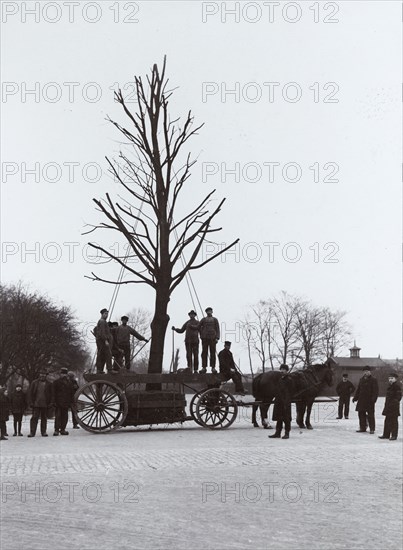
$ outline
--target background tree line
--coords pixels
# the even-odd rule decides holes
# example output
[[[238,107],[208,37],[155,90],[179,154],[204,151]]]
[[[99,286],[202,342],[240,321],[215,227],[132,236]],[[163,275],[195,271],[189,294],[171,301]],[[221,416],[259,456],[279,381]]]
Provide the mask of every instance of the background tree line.
[[[0,333],[0,383],[4,384],[11,379],[22,381],[26,380],[30,383],[38,377],[40,370],[45,368],[49,373],[59,371],[62,366],[78,373],[88,368],[90,357],[83,336],[80,331],[78,323],[69,307],[56,305],[51,299],[27,288],[21,282],[16,285],[0,285],[0,310],[1,314]]]
[[[351,339],[351,330],[345,319],[346,312],[340,311],[332,311],[327,307],[318,307],[308,300],[282,291],[278,296],[265,300],[261,300],[256,304],[251,306],[241,323],[245,344],[248,354],[250,368],[252,372],[258,358],[258,371],[277,368],[280,364],[285,363],[292,367],[303,368],[310,365],[323,362],[331,356],[338,355]]]

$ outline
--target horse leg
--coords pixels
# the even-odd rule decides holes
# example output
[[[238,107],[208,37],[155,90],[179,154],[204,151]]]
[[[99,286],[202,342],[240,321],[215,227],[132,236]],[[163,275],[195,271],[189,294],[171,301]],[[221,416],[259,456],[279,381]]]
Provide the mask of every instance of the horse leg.
[[[257,423],[256,414],[258,407],[259,406],[254,403],[252,407],[252,422],[254,427],[259,427],[259,424]]]
[[[262,404],[260,408],[262,421],[263,427],[265,429],[272,429],[272,427],[267,419],[268,419],[268,414],[271,403],[272,402],[268,403]]]
[[[305,408],[305,404],[302,402],[297,402],[296,405],[296,410],[297,412],[296,419],[297,424],[301,430],[305,428],[304,420]]]
[[[310,417],[313,404],[313,401],[309,401],[306,406],[306,417],[305,422],[307,430],[308,429],[313,429],[313,428],[310,422]]]

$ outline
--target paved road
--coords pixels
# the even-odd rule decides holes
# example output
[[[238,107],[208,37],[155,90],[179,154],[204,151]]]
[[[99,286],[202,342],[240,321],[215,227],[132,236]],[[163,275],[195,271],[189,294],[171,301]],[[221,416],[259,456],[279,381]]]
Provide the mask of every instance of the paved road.
[[[316,405],[313,432],[293,428],[289,441],[267,439],[270,431],[252,428],[246,410],[229,430],[208,431],[189,423],[181,426],[140,429],[126,428],[112,434],[94,435],[81,430],[71,430],[68,437],[11,438],[1,445],[2,524],[1,549],[109,549],[117,546],[123,549],[272,549],[401,549],[401,438],[396,442],[382,441],[370,434],[357,434],[356,412],[347,420],[337,421],[334,405]],[[378,434],[382,426],[381,399],[377,406]]]

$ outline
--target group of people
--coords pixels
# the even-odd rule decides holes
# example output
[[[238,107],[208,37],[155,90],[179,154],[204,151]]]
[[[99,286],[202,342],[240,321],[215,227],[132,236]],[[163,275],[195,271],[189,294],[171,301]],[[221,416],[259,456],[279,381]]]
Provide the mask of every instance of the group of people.
[[[358,384],[357,389],[348,378],[348,373],[342,374],[342,381],[337,385],[336,390],[339,397],[338,410],[338,419],[342,419],[344,411],[344,419],[349,419],[349,412],[350,398],[354,393],[353,402],[357,403],[356,408],[359,420],[359,428],[356,433],[365,433],[369,427],[369,434],[375,434],[375,404],[377,400],[379,391],[378,384],[369,367],[364,367],[363,375]],[[276,423],[275,433],[268,438],[280,438],[284,426],[285,432],[281,439],[288,439],[291,428],[291,406],[293,389],[291,381],[288,375],[290,369],[284,364],[280,366],[281,377],[278,384],[273,411],[273,419]],[[402,392],[397,373],[392,371],[389,375],[385,403],[382,413],[385,417],[383,433],[379,438],[394,441],[398,436],[398,418],[400,414],[400,402],[402,398]]]
[[[129,370],[131,365],[131,349],[130,338],[132,335],[141,341],[148,342],[149,340],[142,336],[134,329],[128,325],[129,316],[122,316],[120,325],[116,322],[108,322],[107,319],[109,314],[108,309],[104,308],[100,311],[101,317],[93,331],[96,338],[97,351],[96,366],[97,373],[102,373],[106,363],[107,372],[116,372],[123,367]]]
[[[47,437],[47,431],[48,413],[51,408],[55,408],[54,436],[69,435],[66,429],[68,421],[68,413],[71,408],[73,428],[79,429],[78,421],[73,402],[75,393],[79,386],[73,372],[69,372],[67,368],[61,368],[59,378],[52,382],[47,379],[47,371],[39,372],[39,377],[31,383],[27,395],[23,390],[21,384],[17,384],[9,397],[5,386],[0,386],[0,440],[7,440],[7,424],[10,412],[13,416],[14,436],[23,436],[22,429],[22,419],[28,408],[32,408],[32,414],[30,422],[30,432],[27,437],[35,437],[39,420],[41,435]]]
[[[212,374],[219,374],[216,368],[216,347],[220,337],[220,328],[218,319],[213,316],[213,310],[210,306],[205,309],[206,316],[199,321],[196,319],[197,313],[192,309],[188,314],[189,318],[180,329],[172,325],[172,330],[178,333],[185,333],[185,342],[187,365],[188,372],[195,373],[206,374],[208,361]],[[232,379],[235,385],[235,393],[241,395],[245,395],[246,391],[243,386],[242,377],[236,366],[231,350],[231,341],[225,341],[223,350],[218,353],[219,367],[221,378],[224,381]],[[199,372],[199,336],[202,343],[202,350],[201,355],[202,367]]]

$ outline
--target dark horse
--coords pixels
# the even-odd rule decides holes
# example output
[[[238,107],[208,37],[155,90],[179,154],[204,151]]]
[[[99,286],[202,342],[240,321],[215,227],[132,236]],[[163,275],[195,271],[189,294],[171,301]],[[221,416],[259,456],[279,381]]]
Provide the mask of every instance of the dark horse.
[[[289,375],[293,381],[295,390],[293,396],[293,400],[296,404],[297,412],[296,422],[300,428],[313,429],[310,421],[311,409],[316,397],[318,396],[325,385],[332,386],[333,380],[333,374],[329,363],[313,365],[302,370],[293,371]],[[270,427],[267,420],[269,408],[273,401],[276,395],[278,382],[282,374],[278,371],[267,371],[254,378],[253,383],[253,395],[257,401],[262,401],[260,405],[254,403],[252,411],[252,420],[254,427],[259,427],[256,418],[256,412],[259,407],[264,429]],[[305,411],[306,417],[304,424]]]

